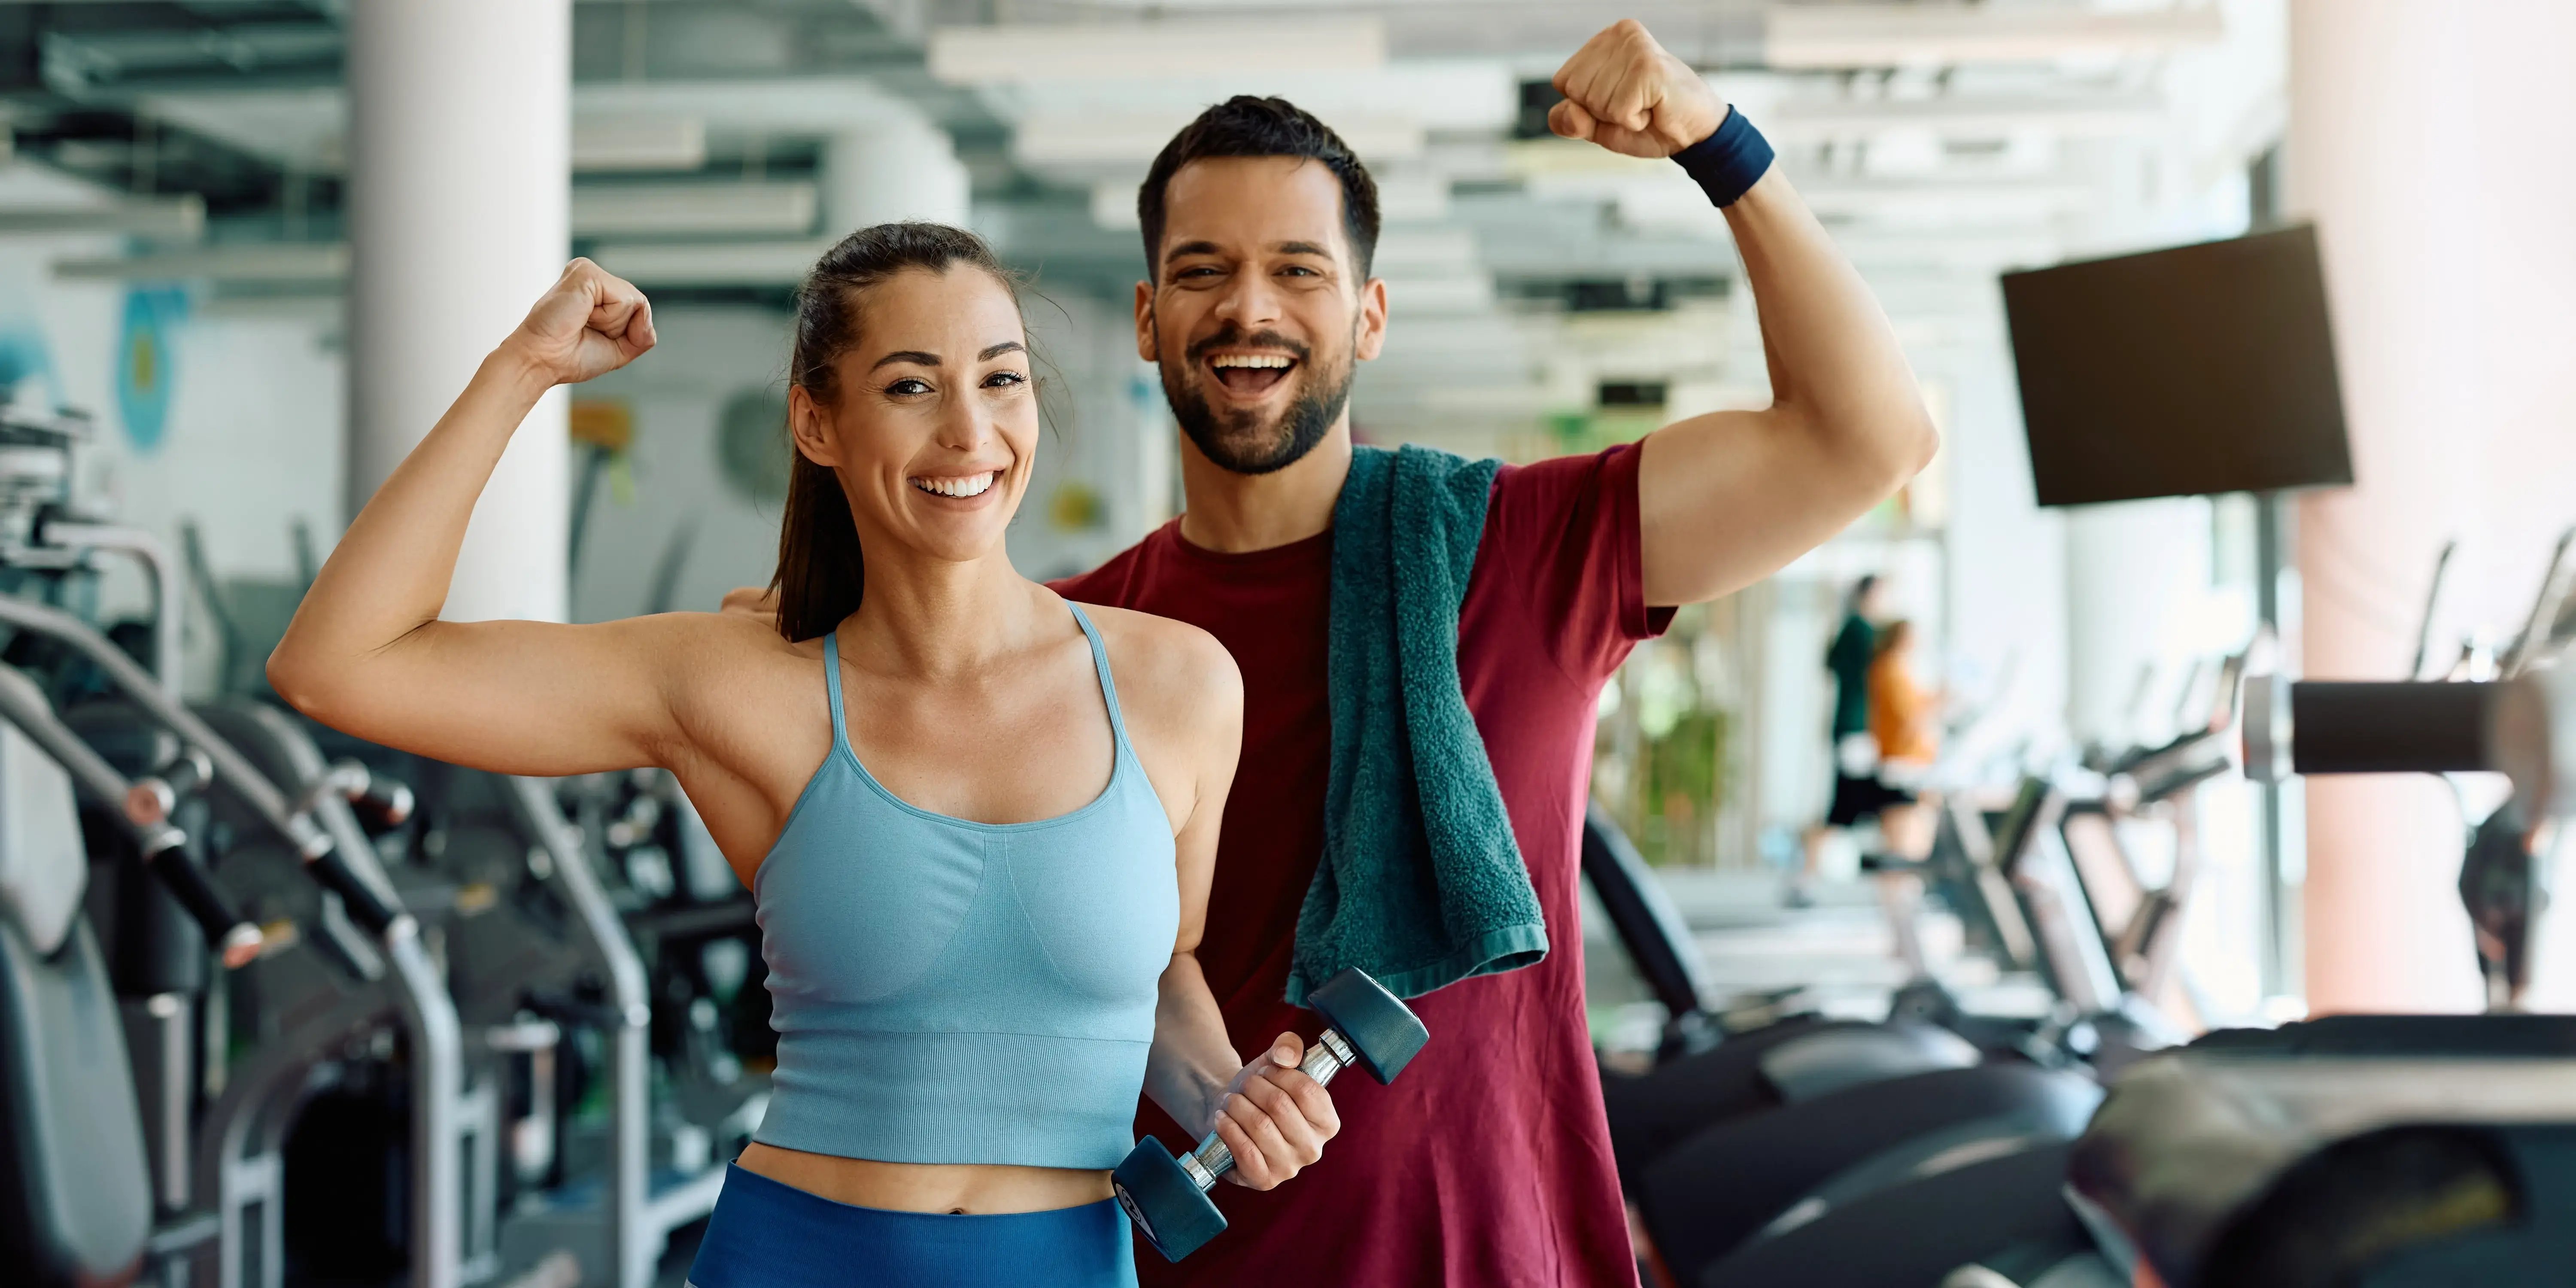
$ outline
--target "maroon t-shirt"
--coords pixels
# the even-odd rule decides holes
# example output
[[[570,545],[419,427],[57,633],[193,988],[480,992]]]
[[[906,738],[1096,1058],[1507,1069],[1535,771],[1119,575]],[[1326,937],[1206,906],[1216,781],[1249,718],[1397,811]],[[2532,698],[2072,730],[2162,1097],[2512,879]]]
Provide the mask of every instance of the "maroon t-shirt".
[[[1431,1042],[1391,1087],[1354,1072],[1332,1085],[1344,1128],[1315,1167],[1267,1194],[1222,1184],[1216,1194],[1231,1228],[1178,1266],[1138,1242],[1138,1269],[1145,1285],[1204,1284],[1508,1286],[1634,1284],[1635,1271],[1586,1022],[1577,882],[1598,692],[1637,640],[1659,633],[1670,616],[1643,603],[1635,448],[1500,470],[1460,621],[1459,672],[1547,922],[1550,952],[1537,966],[1463,981],[1412,1000]],[[1314,1038],[1318,1018],[1282,1000],[1298,914],[1321,853],[1329,750],[1327,675],[1331,534],[1248,554],[1215,553],[1188,544],[1172,523],[1090,572],[1054,584],[1068,598],[1150,612],[1202,626],[1232,651],[1245,683],[1244,748],[1224,817],[1200,961],[1239,1052],[1261,1051],[1283,1030]],[[1196,1141],[1148,1100],[1137,1123],[1179,1152]]]

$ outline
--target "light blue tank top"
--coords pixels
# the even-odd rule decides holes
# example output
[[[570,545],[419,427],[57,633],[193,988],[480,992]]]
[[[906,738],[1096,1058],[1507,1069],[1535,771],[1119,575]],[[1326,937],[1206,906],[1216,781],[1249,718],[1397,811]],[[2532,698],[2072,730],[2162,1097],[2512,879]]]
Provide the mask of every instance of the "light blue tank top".
[[[1026,824],[983,824],[936,814],[900,800],[860,764],[847,738],[836,639],[827,635],[824,656],[834,741],[753,880],[779,1045],[771,1104],[754,1139],[783,1148],[891,1162],[1111,1169],[1133,1145],[1132,1124],[1153,1031],[1159,977],[1169,963],[1179,923],[1175,848],[1169,818],[1128,740],[1100,633],[1077,605],[1072,612],[1089,640],[1114,739],[1113,773],[1101,795],[1073,813]]]

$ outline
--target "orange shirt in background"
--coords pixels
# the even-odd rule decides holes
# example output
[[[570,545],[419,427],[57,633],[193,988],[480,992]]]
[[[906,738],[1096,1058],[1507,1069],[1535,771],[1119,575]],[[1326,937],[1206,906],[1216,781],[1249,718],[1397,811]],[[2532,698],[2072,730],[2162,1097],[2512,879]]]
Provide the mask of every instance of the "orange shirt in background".
[[[1901,655],[1884,652],[1872,662],[1868,675],[1869,727],[1883,760],[1929,765],[1938,758],[1938,739],[1934,724],[1936,698],[1921,685],[1905,667]]]

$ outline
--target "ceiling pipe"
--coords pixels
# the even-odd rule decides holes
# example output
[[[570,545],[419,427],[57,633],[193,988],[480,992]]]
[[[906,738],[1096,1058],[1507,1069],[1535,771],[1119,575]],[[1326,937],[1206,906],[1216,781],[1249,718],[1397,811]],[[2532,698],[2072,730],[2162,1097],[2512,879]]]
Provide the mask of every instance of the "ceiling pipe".
[[[194,241],[204,233],[205,210],[202,198],[192,193],[175,197],[125,200],[109,205],[53,205],[38,207],[0,208],[0,237],[72,234],[101,234],[124,235],[163,241]]]
[[[571,230],[576,237],[641,236],[788,236],[809,234],[817,224],[818,200],[816,184],[805,181],[588,184],[572,189]]]
[[[1879,4],[1773,6],[1765,19],[1765,62],[1779,69],[1849,69],[2007,61],[2038,61],[2081,56],[2158,54],[2218,43],[2225,35],[2224,19],[2215,7],[2110,12],[2068,8],[2001,8],[1960,4]]]
[[[284,284],[336,284],[346,279],[350,258],[346,243],[303,243],[230,244],[118,257],[76,257],[55,261],[52,270],[57,279],[75,281],[154,281],[195,279],[217,282],[250,282]]]
[[[2035,129],[2060,138],[2114,138],[2151,136],[2169,127],[2168,104],[2158,95],[2108,95],[2088,98],[1937,97],[1920,99],[1834,100],[1782,99],[1762,114],[1763,132],[1775,139],[1808,142],[1870,135],[1892,130],[1921,130],[1945,138],[1990,138]]]
[[[694,169],[705,164],[710,131],[826,137],[854,129],[930,122],[917,106],[853,76],[809,76],[736,81],[642,81],[581,84],[573,88],[572,167],[579,174]],[[313,89],[154,94],[142,103],[150,115],[275,162],[308,172],[335,173],[346,168],[346,94],[338,88]]]
[[[1171,19],[1134,23],[1013,24],[947,27],[930,34],[927,68],[936,79],[950,85],[985,85],[1032,81],[1111,80],[1365,70],[1384,66],[1387,56],[1386,25],[1381,17],[1304,17],[1297,23],[1293,39],[1282,40],[1277,22],[1265,19]]]

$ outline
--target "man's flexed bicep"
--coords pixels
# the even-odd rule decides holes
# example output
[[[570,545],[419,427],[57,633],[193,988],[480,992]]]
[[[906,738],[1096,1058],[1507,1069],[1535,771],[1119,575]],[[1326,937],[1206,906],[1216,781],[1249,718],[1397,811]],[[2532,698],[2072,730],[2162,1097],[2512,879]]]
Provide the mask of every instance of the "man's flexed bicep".
[[[1670,425],[1645,439],[1639,479],[1643,577],[1647,603],[1665,607],[1714,599],[1769,575],[1890,495],[1930,460],[1935,440],[1920,394],[1883,311],[1776,165],[1744,172],[1751,185],[1711,194],[1722,203],[1757,304],[1775,401],[1762,411],[1715,413]],[[1628,19],[1597,34],[1559,71],[1554,83],[1567,98],[1549,117],[1554,132],[1633,156],[1674,156],[1713,136],[1732,111],[1697,72],[1662,48],[1644,27]]]
[[[1649,604],[1674,605],[1715,599],[1768,576],[1890,496],[1931,460],[1937,440],[1917,384],[1879,304],[1776,168],[1727,210],[1756,300],[1774,396],[1768,409],[1710,413],[1664,427],[1643,440],[1639,490],[1643,574]]]

